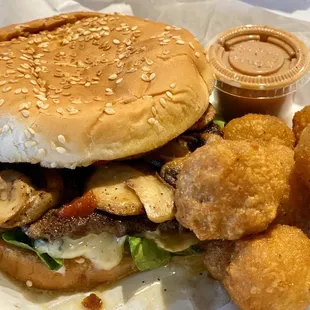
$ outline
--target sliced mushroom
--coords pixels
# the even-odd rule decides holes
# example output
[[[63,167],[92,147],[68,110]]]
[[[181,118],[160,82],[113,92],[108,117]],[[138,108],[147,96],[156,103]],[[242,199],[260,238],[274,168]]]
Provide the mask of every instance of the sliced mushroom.
[[[192,127],[187,130],[192,131],[199,131],[203,130],[206,126],[212,122],[215,117],[216,113],[216,111],[212,104],[209,104],[208,108],[206,111],[202,116]]]
[[[97,200],[97,208],[112,214],[125,216],[136,215],[145,213],[142,202],[140,201],[138,196],[127,186],[125,182],[130,179],[143,176],[143,172],[129,165],[121,163],[112,163],[105,166],[99,167],[96,170],[91,176],[86,186],[86,191],[91,191]]]
[[[177,177],[183,167],[185,160],[188,157],[183,157],[181,158],[177,158],[167,163],[162,167],[160,171],[160,175],[163,179],[165,181],[169,184],[175,188],[177,179]]]
[[[174,203],[174,193],[173,189],[158,178],[152,175],[147,175],[145,176],[141,176],[133,179],[129,179],[126,183],[131,189],[133,189],[143,204],[148,218],[155,223],[159,223],[167,221],[173,219],[175,214]]]
[[[44,190],[37,190],[31,183],[30,179],[20,172],[12,170],[5,170],[0,172],[0,227],[5,228],[11,228],[25,225],[33,222],[43,215],[45,212],[54,207],[59,203],[62,195],[63,184],[61,178],[56,171],[46,170],[43,172],[46,180],[46,186]]]

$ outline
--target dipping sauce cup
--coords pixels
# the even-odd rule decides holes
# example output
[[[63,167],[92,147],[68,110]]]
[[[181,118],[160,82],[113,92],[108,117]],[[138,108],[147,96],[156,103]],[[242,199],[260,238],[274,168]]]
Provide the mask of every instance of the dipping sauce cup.
[[[214,98],[219,111],[226,120],[241,116],[248,113],[258,113],[282,116],[291,109],[294,99],[295,92],[301,87],[306,84],[309,78],[309,51],[305,44],[294,35],[286,31],[263,25],[248,25],[229,29],[217,36],[207,48],[207,56],[216,76]]]

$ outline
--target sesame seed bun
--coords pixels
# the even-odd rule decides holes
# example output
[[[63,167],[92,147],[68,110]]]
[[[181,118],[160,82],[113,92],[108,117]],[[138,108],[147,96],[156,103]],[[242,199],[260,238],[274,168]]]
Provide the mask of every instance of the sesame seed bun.
[[[131,257],[127,256],[123,258],[120,264],[110,270],[96,269],[91,262],[84,258],[76,259],[66,259],[64,262],[65,269],[63,273],[50,270],[46,265],[41,262],[37,255],[31,252],[8,244],[0,239],[0,259],[1,271],[12,277],[25,285],[39,289],[55,291],[68,291],[85,290],[90,289],[101,284],[114,282],[119,279],[138,271],[137,267]]]
[[[86,166],[98,160],[114,160],[146,152],[161,146],[182,133],[194,124],[208,107],[209,95],[213,86],[213,75],[205,56],[203,48],[188,31],[135,17],[119,15],[108,15],[96,13],[71,13],[50,18],[33,21],[26,24],[14,25],[0,29],[0,143],[5,146],[0,149],[0,162],[22,162],[39,163],[44,166],[54,168],[59,167],[74,168],[78,166]]]

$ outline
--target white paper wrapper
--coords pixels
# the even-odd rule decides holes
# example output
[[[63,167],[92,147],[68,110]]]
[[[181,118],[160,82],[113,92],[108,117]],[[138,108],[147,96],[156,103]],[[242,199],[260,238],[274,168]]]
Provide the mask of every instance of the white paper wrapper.
[[[15,23],[26,22],[30,20],[72,11],[85,10],[94,10],[104,12],[112,12],[116,11],[161,21],[187,28],[205,45],[212,37],[230,27],[246,24],[266,24],[287,30],[297,35],[310,47],[310,23],[296,20],[273,14],[262,9],[252,7],[246,4],[233,0],[208,0],[202,1],[180,0],[127,0],[125,4],[118,1],[104,0],[0,0],[0,26]],[[138,310],[142,309],[157,310],[231,310],[238,309],[229,302],[229,298],[219,283],[209,279],[205,273],[201,274],[188,268],[184,268],[177,264],[157,270],[132,276],[104,289],[97,289],[96,294],[102,298],[106,310],[118,309],[123,310]],[[30,292],[13,283],[0,275],[0,310],[14,310],[18,309],[27,310],[82,310],[81,300],[85,297],[85,294],[80,294],[57,296]],[[309,103],[310,93],[309,87],[305,87],[297,94],[292,112]]]

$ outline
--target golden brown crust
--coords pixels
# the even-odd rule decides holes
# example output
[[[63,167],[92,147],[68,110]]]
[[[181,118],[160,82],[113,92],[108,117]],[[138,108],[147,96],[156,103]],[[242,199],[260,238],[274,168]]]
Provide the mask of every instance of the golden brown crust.
[[[295,149],[295,153],[296,169],[297,172],[307,187],[310,188],[310,125],[303,130],[298,143]]]
[[[295,135],[297,142],[299,141],[301,134],[306,127],[310,124],[310,106],[305,106],[303,109],[295,113],[293,120],[293,131]]]
[[[282,145],[258,142],[236,141],[221,140],[207,144],[188,156],[178,177],[176,185],[175,202],[177,210],[176,219],[184,226],[192,230],[200,240],[224,239],[233,240],[265,230],[275,218],[283,196],[289,190],[289,178],[294,165],[294,151]]]
[[[282,225],[277,225],[264,233],[245,240],[239,240],[236,242],[235,253],[231,262],[226,269],[226,275],[223,281],[225,287],[236,305],[242,310],[246,310],[250,309],[257,310],[280,310],[285,309],[304,310],[310,304],[310,240],[298,228]]]
[[[247,114],[245,116],[231,120],[224,128],[224,138],[230,140],[245,140],[254,141],[252,140],[275,143],[284,145],[293,149],[295,145],[295,138],[293,133],[291,129],[281,120],[274,116],[269,115],[255,114]]]
[[[130,257],[124,257],[119,265],[110,270],[98,270],[86,259],[82,264],[80,260],[75,259],[65,260],[65,273],[61,273],[49,270],[34,253],[8,244],[1,240],[0,241],[0,270],[19,281],[25,283],[31,283],[32,287],[46,290],[63,291],[86,290],[102,284],[112,282],[138,271],[133,261]]]
[[[0,30],[0,71],[3,72],[0,78],[0,126],[1,130],[0,141],[8,147],[0,150],[0,162],[38,162],[47,167],[74,167],[78,165],[88,165],[97,160],[112,160],[150,151],[166,143],[193,125],[207,109],[210,92],[213,86],[213,76],[204,54],[203,48],[188,31],[163,24],[144,20],[136,17],[95,13],[71,13],[18,25],[8,26]]]

